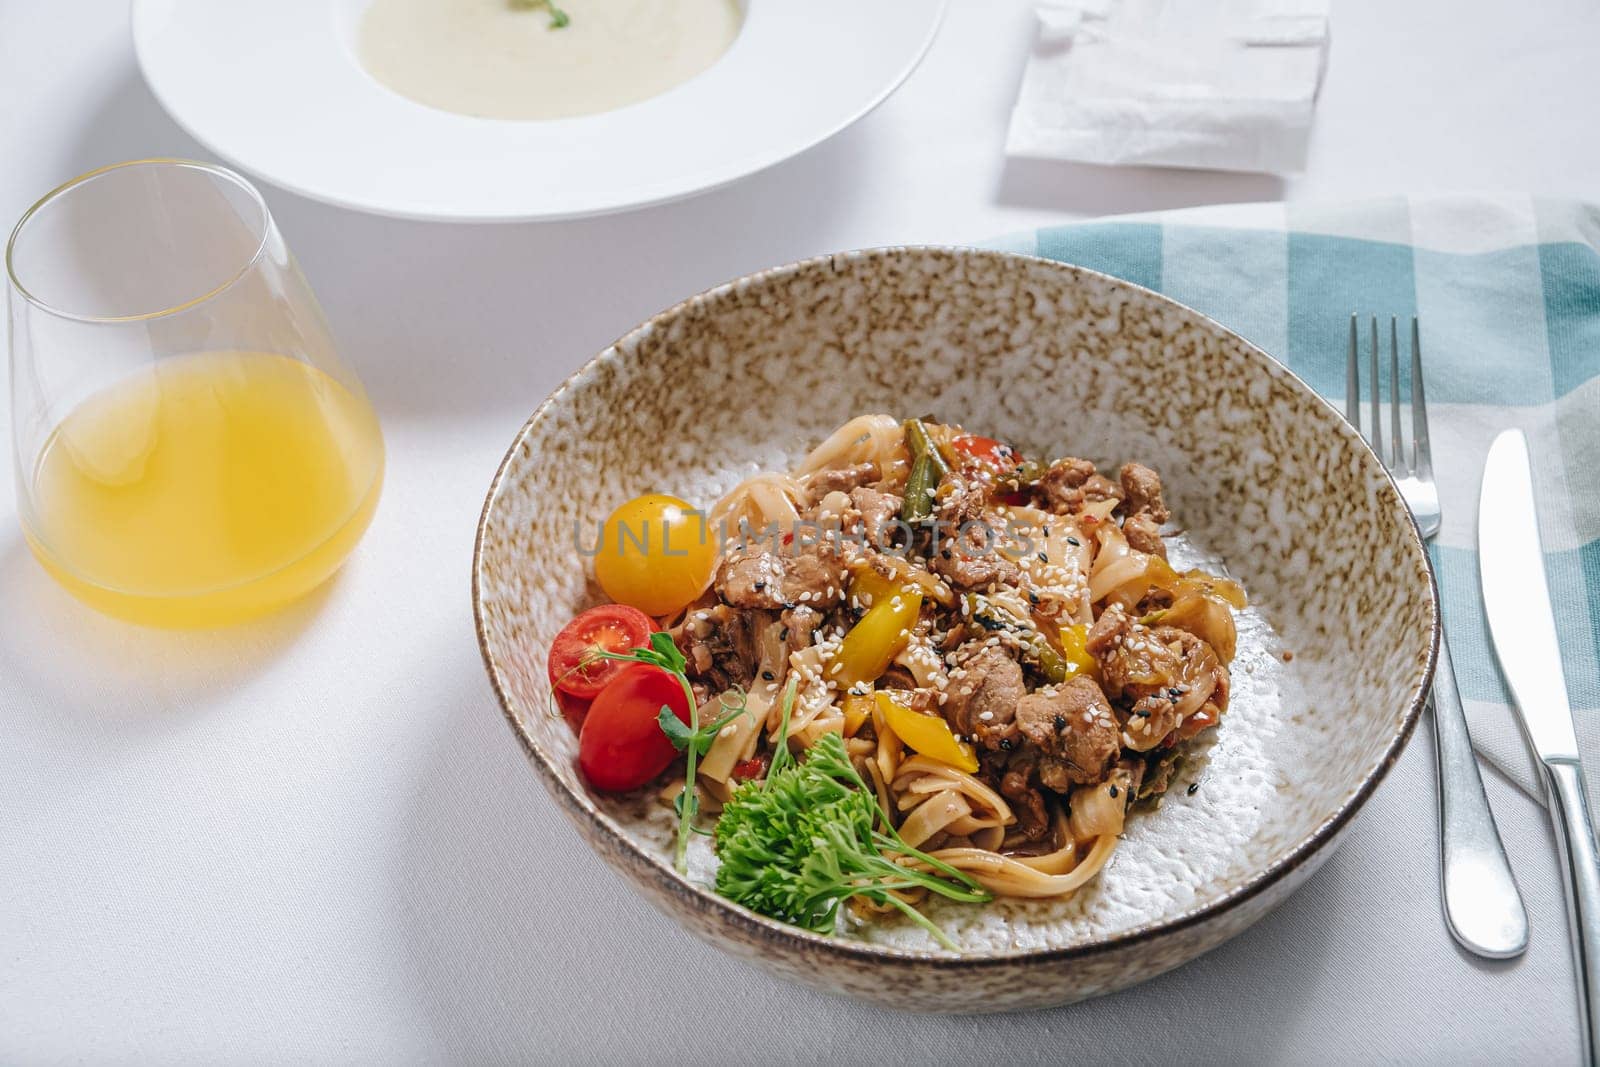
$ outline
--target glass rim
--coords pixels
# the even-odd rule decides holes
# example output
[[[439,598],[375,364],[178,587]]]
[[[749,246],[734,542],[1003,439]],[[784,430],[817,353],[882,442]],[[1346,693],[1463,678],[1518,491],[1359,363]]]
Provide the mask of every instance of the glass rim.
[[[210,300],[226,291],[252,270],[262,257],[271,237],[273,220],[264,198],[254,185],[234,170],[214,163],[177,157],[149,157],[110,164],[79,174],[48,191],[24,212],[13,228],[6,245],[5,258],[7,276],[13,290],[34,307],[57,318],[89,324],[122,324],[148,321],[178,314]],[[260,234],[253,252],[237,270],[211,289],[176,305],[131,315],[107,316],[79,313],[55,306],[32,293],[18,277],[14,260],[16,243],[26,227],[42,209],[75,189],[115,172],[135,167],[177,168],[198,170],[231,183],[245,192],[261,212]]]

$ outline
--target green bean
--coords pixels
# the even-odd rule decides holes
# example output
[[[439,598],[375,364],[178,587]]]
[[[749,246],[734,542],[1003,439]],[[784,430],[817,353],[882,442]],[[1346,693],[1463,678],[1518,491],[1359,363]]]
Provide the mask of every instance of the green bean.
[[[950,470],[948,465],[929,435],[925,426],[920,420],[912,419],[904,423],[908,446],[914,461],[918,455],[927,455],[934,465],[937,478],[941,478]]]
[[[922,453],[914,459],[907,482],[902,506],[901,519],[907,523],[919,522],[931,515],[934,490],[937,484],[937,477],[934,472],[934,466],[927,453]]]
[[[904,423],[908,450],[912,458],[912,466],[908,478],[902,506],[901,519],[907,523],[918,522],[931,515],[934,495],[940,481],[949,469],[935,447],[923,423],[915,418]]]

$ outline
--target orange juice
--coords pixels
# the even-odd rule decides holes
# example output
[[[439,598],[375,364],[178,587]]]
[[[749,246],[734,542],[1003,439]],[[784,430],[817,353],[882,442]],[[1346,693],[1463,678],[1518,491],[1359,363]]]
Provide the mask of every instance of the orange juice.
[[[372,517],[381,487],[385,451],[376,418],[366,400],[315,367],[284,356],[252,352],[212,352],[167,359],[82,401],[53,431],[34,470],[34,513],[24,525],[31,548],[47,569],[73,593],[101,611],[146,624],[175,627],[214,626],[263,614],[306,593],[331,576],[360,538]]]

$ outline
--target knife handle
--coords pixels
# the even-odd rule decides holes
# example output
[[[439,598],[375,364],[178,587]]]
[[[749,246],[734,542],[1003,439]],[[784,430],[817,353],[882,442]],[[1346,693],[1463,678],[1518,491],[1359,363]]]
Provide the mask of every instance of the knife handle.
[[[1582,766],[1578,760],[1557,758],[1543,762],[1553,818],[1566,877],[1565,883],[1575,968],[1581,1000],[1584,1062],[1593,1064],[1596,1050],[1600,1048],[1600,952],[1600,850],[1597,850]]]
[[[1439,791],[1441,894],[1448,928],[1465,949],[1481,956],[1500,959],[1518,956],[1527,949],[1529,923],[1487,800],[1450,659],[1447,640],[1441,635],[1433,696]]]

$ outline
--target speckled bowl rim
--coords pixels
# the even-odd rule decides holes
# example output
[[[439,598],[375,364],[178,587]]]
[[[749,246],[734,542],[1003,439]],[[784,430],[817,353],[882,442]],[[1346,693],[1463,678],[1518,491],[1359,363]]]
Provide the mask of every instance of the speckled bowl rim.
[[[475,535],[471,592],[476,636],[500,710],[547,788],[573,818],[587,820],[636,858],[646,861],[659,882],[685,907],[715,913],[722,921],[790,951],[819,951],[870,964],[935,968],[952,973],[1029,962],[1069,962],[1135,946],[1209,921],[1253,898],[1321,852],[1353,818],[1393,766],[1412,735],[1431,690],[1441,633],[1436,577],[1421,534],[1386,466],[1366,441],[1331,404],[1277,359],[1214,319],[1160,293],[1101,272],[1033,255],[955,245],[896,245],[826,254],[751,273],[705,290],[664,309],[620,337],[568,376],[529,416],[506,451],[488,490]],[[1034,264],[1123,287],[1201,319],[1260,359],[1262,370],[1320,405],[1333,416],[1332,427],[1378,469],[1393,491],[1392,506],[1401,511],[1408,549],[1420,556],[1428,579],[1429,647],[1424,670],[1399,726],[1376,765],[1342,800],[1334,812],[1284,855],[1216,899],[1174,916],[1068,946],[1016,951],[946,953],[904,950],[807,931],[758,914],[694,883],[657,856],[640,847],[621,825],[561,779],[554,760],[520,724],[489,645],[482,603],[481,574],[488,520],[510,468],[540,419],[605,358],[621,358],[622,347],[671,321],[688,308],[704,305],[738,288],[849,260],[868,260],[926,252]]]

